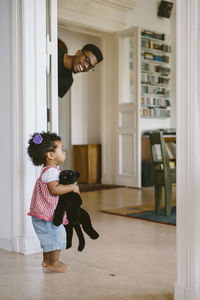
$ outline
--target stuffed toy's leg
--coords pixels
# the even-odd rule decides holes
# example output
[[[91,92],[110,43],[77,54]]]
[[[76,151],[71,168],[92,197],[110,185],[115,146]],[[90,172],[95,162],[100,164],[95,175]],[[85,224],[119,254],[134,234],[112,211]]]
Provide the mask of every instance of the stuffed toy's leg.
[[[84,249],[85,245],[85,239],[81,228],[79,223],[77,224],[76,225],[75,223],[74,228],[77,234],[79,241],[78,251],[82,251]]]
[[[80,207],[75,205],[72,205],[70,209],[66,209],[67,213],[67,217],[70,222],[70,224],[74,225],[78,223],[79,222],[80,212]]]
[[[66,238],[67,240],[66,245],[66,249],[68,249],[72,247],[72,243],[73,231],[73,225],[69,224],[65,225],[64,225],[66,232]]]
[[[88,235],[91,239],[96,239],[100,236],[99,235],[92,226],[91,219],[88,213],[82,208],[80,208],[80,215],[79,222],[82,226],[83,229]]]

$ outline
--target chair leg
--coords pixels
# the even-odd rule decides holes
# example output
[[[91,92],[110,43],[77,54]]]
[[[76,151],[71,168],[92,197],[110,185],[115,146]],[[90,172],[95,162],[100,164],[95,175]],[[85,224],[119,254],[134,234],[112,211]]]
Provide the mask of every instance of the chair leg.
[[[169,216],[171,212],[172,200],[172,184],[169,184],[165,185],[165,215],[168,216]]]
[[[155,213],[158,214],[159,214],[160,210],[161,203],[162,197],[162,186],[160,185],[156,185],[154,186],[155,188]]]

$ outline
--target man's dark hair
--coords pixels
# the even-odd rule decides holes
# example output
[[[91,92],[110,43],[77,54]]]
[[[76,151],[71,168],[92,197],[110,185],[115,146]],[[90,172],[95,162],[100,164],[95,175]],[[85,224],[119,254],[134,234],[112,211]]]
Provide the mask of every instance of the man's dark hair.
[[[97,59],[98,63],[102,61],[103,60],[103,56],[101,51],[98,47],[93,44],[87,44],[80,50],[85,51],[90,51],[94,54]]]

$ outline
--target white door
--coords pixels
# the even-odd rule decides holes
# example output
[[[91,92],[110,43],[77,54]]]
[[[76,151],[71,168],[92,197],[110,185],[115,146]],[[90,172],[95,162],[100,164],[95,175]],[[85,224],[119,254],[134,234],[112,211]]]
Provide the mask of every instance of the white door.
[[[30,137],[33,132],[47,130],[47,99],[50,99],[52,110],[52,130],[56,130],[57,124],[56,120],[57,116],[56,110],[57,102],[57,72],[56,68],[57,56],[57,0],[22,0],[20,1],[8,1],[11,5],[12,19],[12,80],[13,92],[12,127],[12,143],[13,147],[12,161],[12,212],[12,235],[7,248],[9,250],[27,254],[33,253],[41,250],[38,240],[34,233],[30,218],[26,216],[30,206],[30,202],[34,185],[41,168],[36,168],[31,162],[27,154],[27,143]],[[47,33],[47,24],[52,24],[48,28],[50,35],[50,39],[51,43],[48,43],[48,56],[46,39]],[[49,88],[47,97],[47,79],[49,75],[52,84]],[[50,71],[47,77],[47,61],[50,62]]]
[[[118,93],[117,120],[116,128],[117,136],[116,138],[117,142],[117,176],[116,180],[117,184],[133,187],[141,187],[141,144],[139,122],[140,101],[138,101],[139,89],[139,66],[140,62],[139,55],[139,43],[138,28],[133,28],[126,31],[121,32],[117,34],[118,44],[118,61],[119,67],[118,71],[119,75]]]
[[[47,52],[47,76],[46,80],[47,84],[47,114],[48,130],[54,132],[58,132],[58,90],[57,67],[57,0],[46,0],[46,8],[47,12],[46,17],[46,22],[47,34],[46,38]]]
[[[47,0],[47,114],[48,130],[53,132],[57,132],[62,138],[65,148],[67,155],[65,162],[60,168],[66,169],[70,169],[72,162],[71,137],[71,95],[70,90],[62,99],[58,97],[58,91],[57,60],[57,0]]]

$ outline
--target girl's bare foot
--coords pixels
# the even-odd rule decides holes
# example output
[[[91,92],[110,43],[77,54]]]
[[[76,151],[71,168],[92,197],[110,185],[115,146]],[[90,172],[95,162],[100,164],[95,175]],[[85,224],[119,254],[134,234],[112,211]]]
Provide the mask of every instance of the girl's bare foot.
[[[42,267],[46,268],[47,267],[49,266],[47,264],[44,260],[42,263]]]
[[[67,272],[70,268],[70,266],[59,261],[57,263],[53,264],[48,264],[47,266],[49,270],[56,272],[64,273]]]

